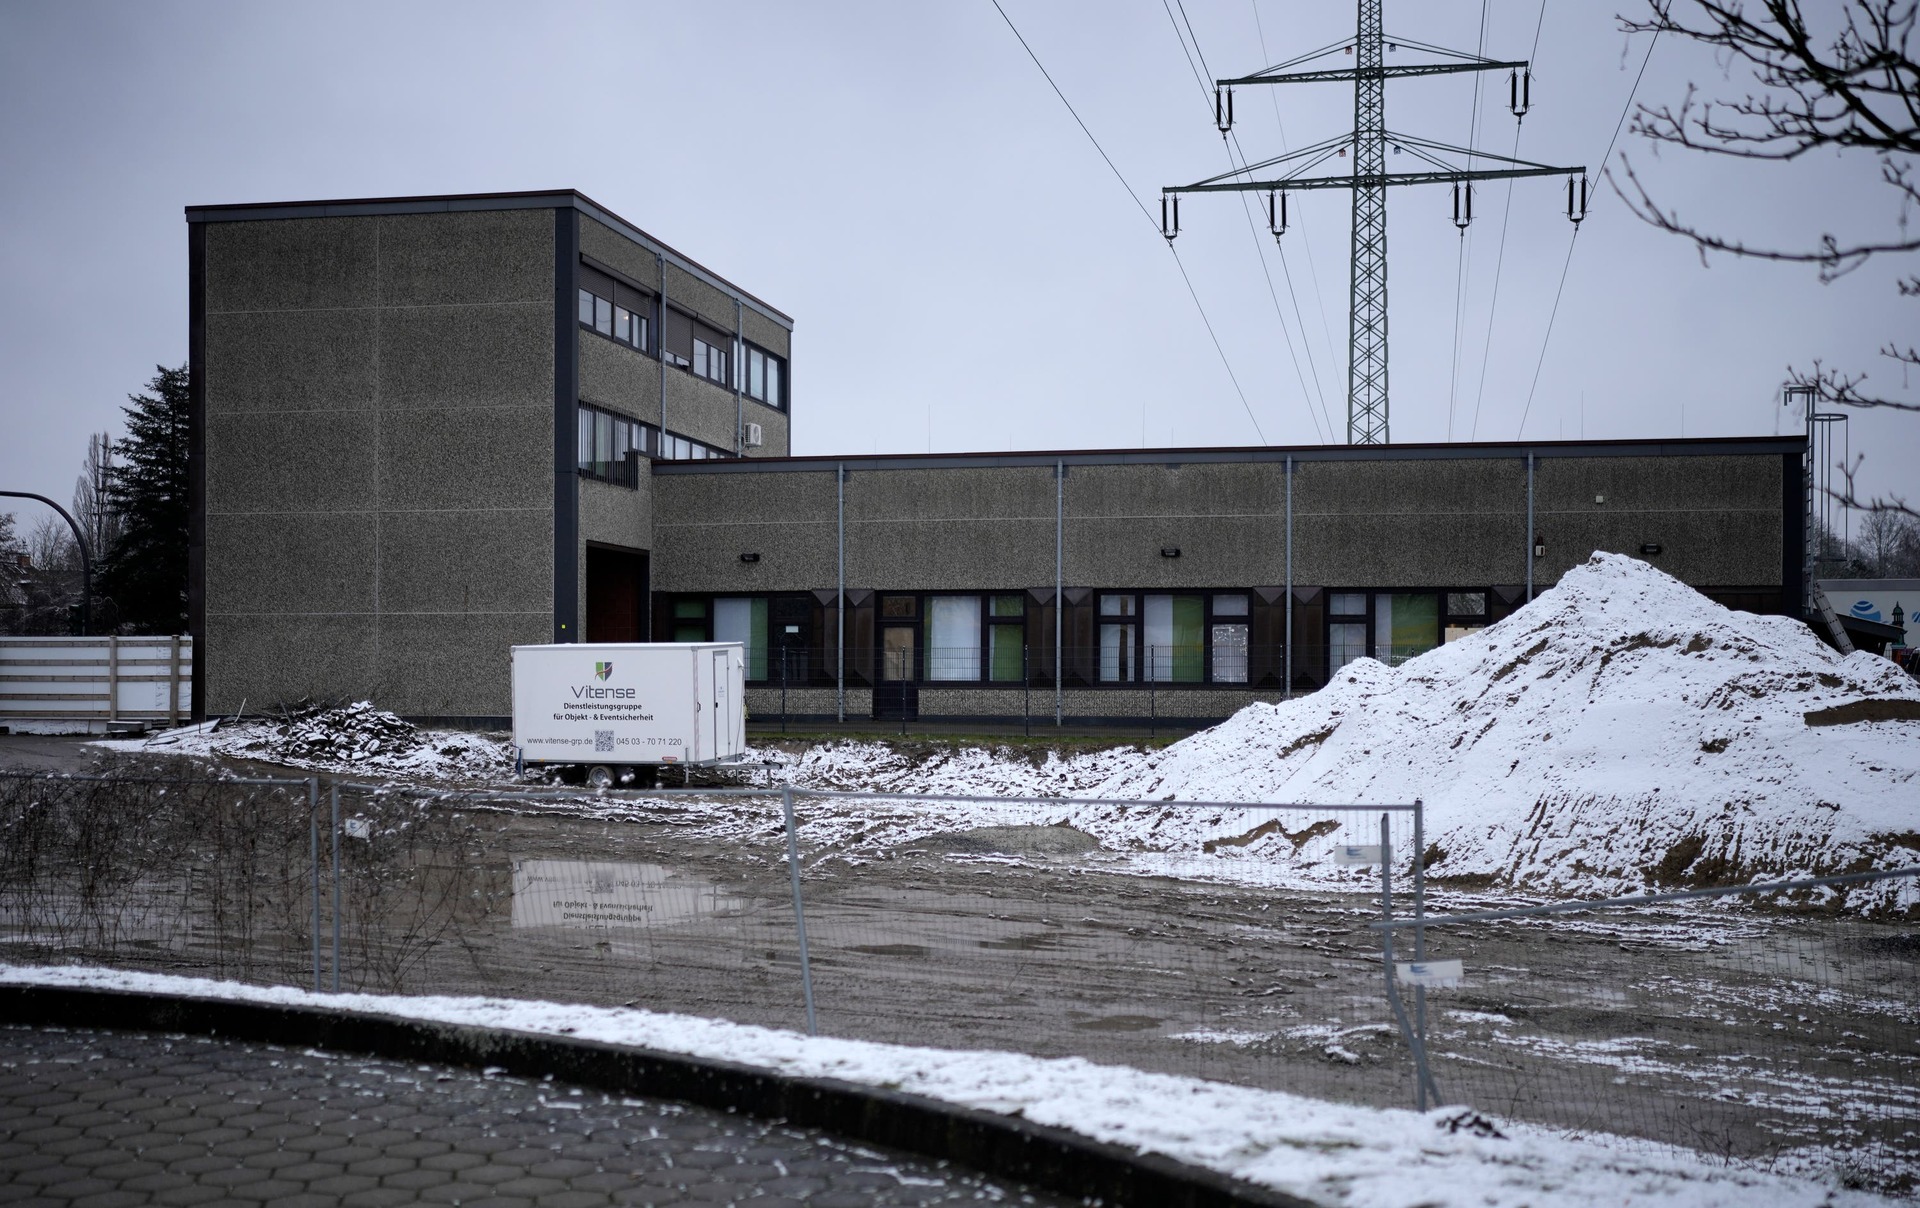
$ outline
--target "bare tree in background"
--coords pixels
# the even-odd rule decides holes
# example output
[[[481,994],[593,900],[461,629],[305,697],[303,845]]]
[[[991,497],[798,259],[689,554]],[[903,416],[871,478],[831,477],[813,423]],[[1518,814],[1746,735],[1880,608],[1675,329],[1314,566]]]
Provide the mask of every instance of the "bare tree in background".
[[[62,635],[74,632],[82,589],[82,573],[78,549],[64,521],[53,515],[42,516],[18,543],[14,565],[7,570],[12,586],[10,606],[0,622],[6,632],[27,635]],[[27,565],[18,565],[23,554]]]
[[[1920,250],[1920,236],[1910,231],[1905,218],[1920,197],[1911,157],[1920,152],[1920,67],[1910,49],[1920,0],[1835,0],[1815,6],[1819,27],[1808,19],[1799,0],[1647,0],[1652,15],[1644,19],[1620,18],[1625,31],[1682,38],[1709,47],[1727,68],[1744,67],[1760,88],[1733,100],[1701,100],[1691,85],[1679,106],[1638,106],[1632,129],[1655,143],[1749,160],[1792,161],[1819,151],[1874,158],[1898,212],[1893,231],[1882,238],[1849,239],[1828,232],[1802,247],[1766,247],[1701,229],[1655,202],[1622,155],[1626,188],[1608,172],[1615,189],[1640,218],[1661,229],[1691,240],[1700,251],[1816,266],[1822,282],[1831,282],[1878,256],[1909,256]],[[1822,400],[1849,407],[1920,412],[1920,399],[1896,397],[1866,385],[1868,373],[1828,369],[1816,361],[1810,371],[1790,369],[1790,383],[1812,387]],[[1858,460],[1844,468],[1844,486],[1834,497],[1850,508],[1920,517],[1915,505],[1900,495],[1859,499],[1854,486]],[[1904,371],[1920,366],[1920,349],[1896,336],[1880,352]],[[1896,284],[1901,298],[1920,299],[1920,275],[1905,275]]]
[[[9,512],[0,514],[0,633],[19,632],[15,627],[15,619],[24,605],[26,590],[26,548],[17,536],[15,516]]]
[[[1889,510],[1871,512],[1862,518],[1854,545],[1853,562],[1864,578],[1905,578],[1920,577],[1920,522],[1910,516]]]
[[[90,434],[87,455],[73,495],[72,510],[96,559],[103,558],[118,538],[122,526],[118,509],[112,504],[112,493],[114,448],[109,433]]]

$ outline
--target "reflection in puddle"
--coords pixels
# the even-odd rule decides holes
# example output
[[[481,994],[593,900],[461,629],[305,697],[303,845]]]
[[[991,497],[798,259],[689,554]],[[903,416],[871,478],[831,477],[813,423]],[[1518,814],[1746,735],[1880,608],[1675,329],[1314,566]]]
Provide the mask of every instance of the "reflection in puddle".
[[[592,930],[670,926],[737,913],[748,901],[716,885],[651,864],[558,860],[525,860],[513,865],[512,926],[516,928],[553,927]]]

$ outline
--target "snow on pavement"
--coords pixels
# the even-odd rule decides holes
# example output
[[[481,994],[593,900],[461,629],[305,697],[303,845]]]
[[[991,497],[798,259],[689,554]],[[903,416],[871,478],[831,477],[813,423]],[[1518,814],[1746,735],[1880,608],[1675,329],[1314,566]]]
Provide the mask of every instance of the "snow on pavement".
[[[1414,1204],[1466,1208],[1591,1208],[1595,1205],[1660,1205],[1680,1208],[1759,1203],[1786,1208],[1894,1203],[1811,1177],[1795,1177],[1732,1165],[1672,1146],[1598,1134],[1576,1139],[1501,1121],[1502,1137],[1450,1127],[1460,1108],[1425,1113],[1337,1105],[1290,1095],[1092,1063],[1080,1058],[1045,1059],[999,1052],[928,1049],[826,1038],[686,1016],[643,1011],[488,998],[321,995],[296,990],[91,968],[0,966],[0,984],[84,987],[347,1009],[449,1023],[558,1035],[760,1066],[794,1076],[828,1078],[891,1089],[1065,1129],[1142,1152],[1156,1153],[1323,1203],[1358,1208],[1401,1208]]]

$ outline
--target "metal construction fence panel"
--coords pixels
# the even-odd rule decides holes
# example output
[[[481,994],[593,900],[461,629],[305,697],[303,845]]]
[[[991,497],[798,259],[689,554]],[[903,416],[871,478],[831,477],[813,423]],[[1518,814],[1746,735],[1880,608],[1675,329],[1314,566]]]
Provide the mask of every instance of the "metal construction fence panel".
[[[211,780],[54,777],[0,773],[0,951],[15,960],[54,960],[177,970],[269,983],[302,983],[316,958],[315,869],[317,847],[316,782],[290,779]]]
[[[1070,1055],[1378,1102],[1400,1101],[1412,1071],[1380,991],[1380,940],[1365,924],[1378,915],[1382,818],[1401,850],[1413,851],[1414,808],[942,798],[748,789],[612,793],[488,790],[429,792],[385,786],[0,777],[8,866],[0,903],[0,935],[13,959],[88,963],[346,991],[484,994],[645,1007],[860,1039]],[[1220,837],[1181,848],[1155,833],[1198,822]],[[111,876],[88,871],[103,827],[113,834]]]
[[[1908,1192],[1920,1185],[1920,940],[1909,912],[1842,912],[1847,894],[1873,893],[1885,905],[1920,875],[1909,869],[1591,902],[1572,902],[1423,917],[1432,973],[1458,983],[1431,991],[1426,1055],[1439,1100],[1571,1133],[1606,1132],[1676,1144],[1720,1159],[1784,1170],[1837,1174],[1845,1184]],[[1412,920],[1391,928],[1406,936]]]
[[[1070,1056],[1373,1105],[1458,1104],[1553,1131],[1618,1133],[1784,1170],[1829,1168],[1862,1185],[1911,1190],[1920,1174],[1920,941],[1911,910],[1864,913],[1841,895],[1875,892],[1898,905],[1885,873],[1639,899],[1434,914],[1422,910],[1420,807],[992,798],[821,792],[775,786],[603,793],[502,789],[438,791],[311,780],[209,781],[0,775],[0,948],[10,960],[93,964],[337,990],[488,995],[639,1007],[865,1040]]]

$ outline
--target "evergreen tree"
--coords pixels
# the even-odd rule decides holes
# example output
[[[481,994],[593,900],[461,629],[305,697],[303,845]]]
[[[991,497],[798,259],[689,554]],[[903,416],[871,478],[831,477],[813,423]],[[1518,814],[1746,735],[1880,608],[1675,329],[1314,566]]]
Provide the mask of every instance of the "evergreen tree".
[[[188,449],[189,421],[188,371],[184,365],[175,369],[159,366],[145,393],[129,395],[131,405],[125,408],[128,434],[118,446],[119,464],[108,486],[109,503],[120,518],[121,532],[105,555],[96,586],[97,594],[114,600],[122,629],[132,633],[183,634],[187,625],[189,504]]]

